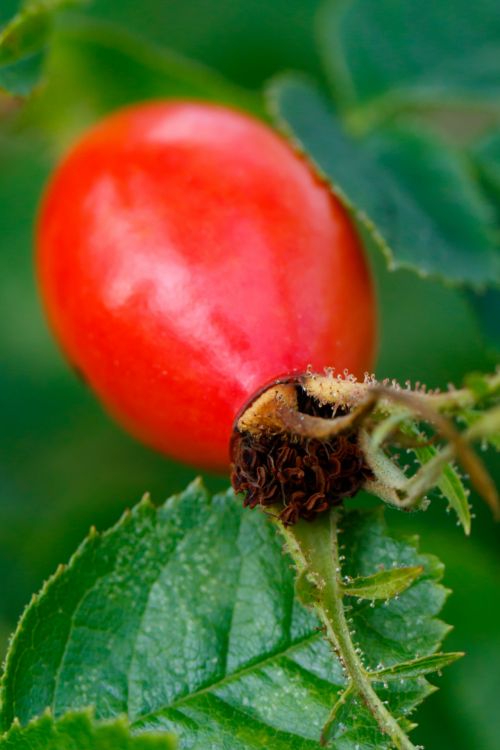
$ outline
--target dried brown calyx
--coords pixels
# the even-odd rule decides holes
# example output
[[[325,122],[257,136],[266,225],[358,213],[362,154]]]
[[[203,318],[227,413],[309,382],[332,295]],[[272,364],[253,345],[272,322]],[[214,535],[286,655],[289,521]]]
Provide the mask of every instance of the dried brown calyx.
[[[356,425],[349,420],[350,409],[357,401],[354,383],[348,395],[335,392],[335,382],[323,377],[306,374],[272,384],[256,396],[237,418],[232,437],[232,483],[234,490],[245,494],[244,505],[253,508],[257,506],[273,506],[282,522],[287,525],[294,524],[301,518],[311,521],[319,514],[355,495],[372,474],[360,449]],[[332,434],[331,426],[334,422],[341,427]]]

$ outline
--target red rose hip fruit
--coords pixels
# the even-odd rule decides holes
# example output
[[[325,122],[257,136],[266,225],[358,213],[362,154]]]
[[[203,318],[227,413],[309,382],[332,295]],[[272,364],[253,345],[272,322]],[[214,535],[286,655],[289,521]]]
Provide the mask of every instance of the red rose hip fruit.
[[[226,470],[229,463],[229,443],[234,417],[249,397],[269,380],[312,367],[320,372],[326,365],[360,374],[373,365],[376,317],[371,279],[357,235],[344,209],[306,163],[272,129],[248,116],[223,107],[187,102],[155,102],[128,108],[108,118],[84,135],[55,172],[44,198],[37,233],[39,281],[51,325],[70,361],[80,370],[109,411],[138,438],[173,457],[211,470]]]

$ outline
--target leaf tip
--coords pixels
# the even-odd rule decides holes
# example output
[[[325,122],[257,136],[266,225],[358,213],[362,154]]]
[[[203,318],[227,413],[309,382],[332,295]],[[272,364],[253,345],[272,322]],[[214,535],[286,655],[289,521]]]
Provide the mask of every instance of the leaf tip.
[[[143,508],[148,508],[153,506],[153,505],[150,492],[145,492],[142,496],[139,502],[138,507]],[[126,509],[125,513],[129,512],[130,514],[130,510]]]

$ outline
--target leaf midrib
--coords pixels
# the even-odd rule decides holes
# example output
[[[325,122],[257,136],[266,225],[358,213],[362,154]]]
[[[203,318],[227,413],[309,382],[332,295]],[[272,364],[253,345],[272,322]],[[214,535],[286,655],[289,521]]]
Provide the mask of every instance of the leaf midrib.
[[[252,662],[230,674],[226,674],[222,677],[205,685],[190,693],[175,699],[171,703],[160,706],[146,714],[139,716],[132,720],[132,726],[140,722],[141,724],[149,719],[153,719],[160,713],[172,709],[176,709],[205,694],[209,693],[234,682],[248,674],[267,665],[272,663],[275,659],[283,657],[288,655],[296,649],[313,643],[322,638],[323,634],[319,631],[308,635],[290,644],[285,648],[266,655],[266,657]]]

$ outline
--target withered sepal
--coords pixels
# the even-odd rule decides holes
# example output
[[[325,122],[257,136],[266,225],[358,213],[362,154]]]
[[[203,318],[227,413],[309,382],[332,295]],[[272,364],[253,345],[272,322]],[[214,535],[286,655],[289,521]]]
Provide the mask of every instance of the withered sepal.
[[[280,520],[287,525],[295,524],[300,518],[311,521],[331,507],[356,494],[371,474],[360,447],[357,430],[350,430],[325,438],[316,437],[303,427],[304,415],[330,420],[347,414],[357,404],[358,396],[354,383],[340,390],[326,377],[308,373],[275,382],[258,393],[240,413],[235,422],[231,446],[232,468],[231,479],[234,490],[245,495],[244,505],[253,508],[259,505],[275,508]]]

